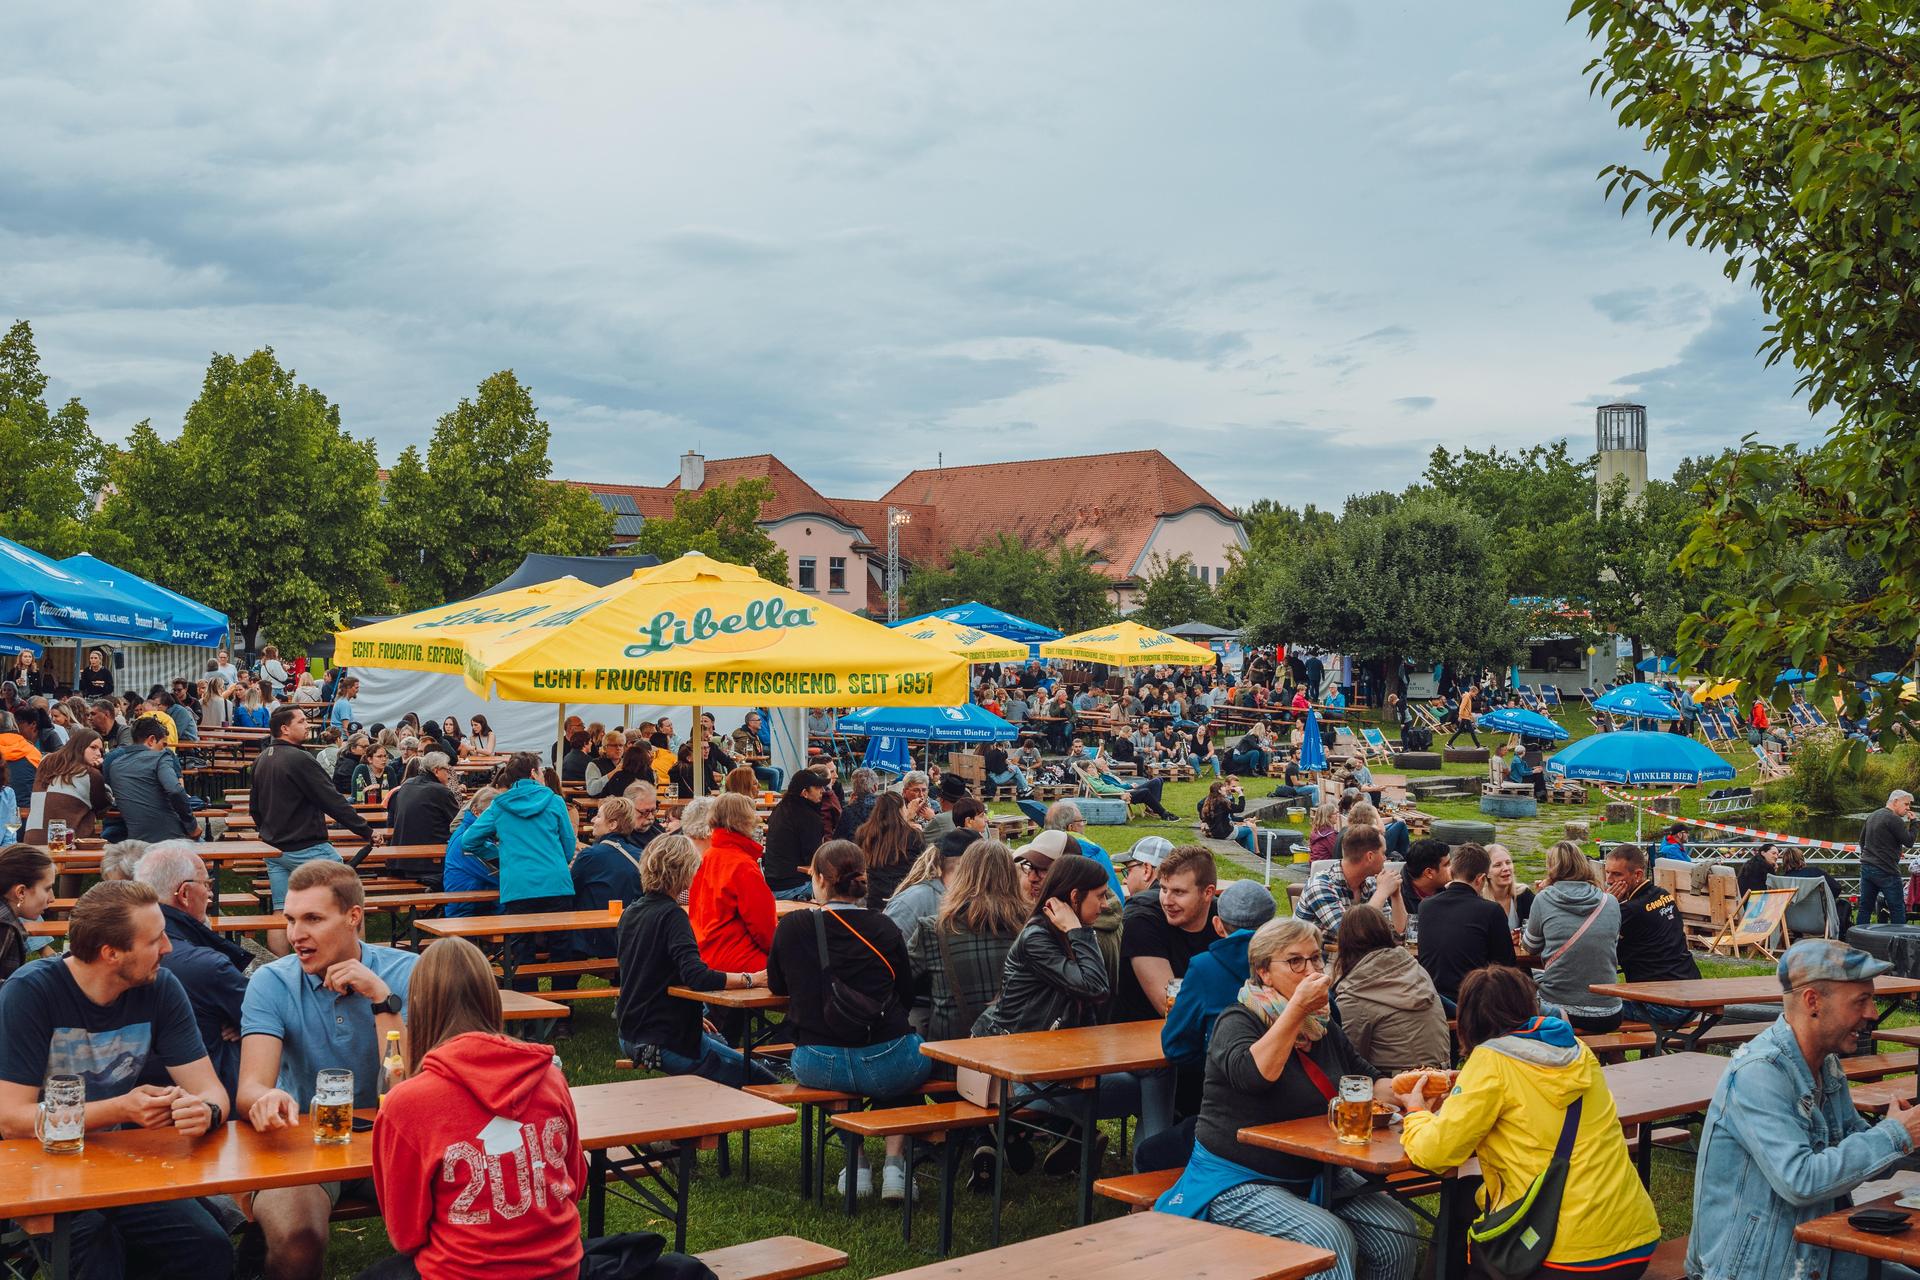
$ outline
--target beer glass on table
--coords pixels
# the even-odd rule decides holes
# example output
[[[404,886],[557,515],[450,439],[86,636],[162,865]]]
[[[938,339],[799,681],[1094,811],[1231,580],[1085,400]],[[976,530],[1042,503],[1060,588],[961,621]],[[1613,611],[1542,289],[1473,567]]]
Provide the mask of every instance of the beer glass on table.
[[[85,1148],[85,1089],[82,1077],[71,1073],[54,1073],[45,1078],[41,1098],[36,1110],[34,1128],[45,1152],[52,1154],[80,1154]]]
[[[352,1071],[345,1069],[323,1069],[317,1073],[314,1097],[311,1106],[314,1139],[315,1145],[344,1145],[351,1141],[354,1098],[354,1085]]]
[[[46,828],[47,847],[52,854],[63,854],[69,852],[72,848],[70,828],[66,822],[61,820],[48,821]]]
[[[1351,1075],[1340,1077],[1337,1095],[1329,1103],[1329,1120],[1338,1141],[1343,1144],[1368,1145],[1372,1140],[1374,1088],[1373,1081],[1364,1076]]]

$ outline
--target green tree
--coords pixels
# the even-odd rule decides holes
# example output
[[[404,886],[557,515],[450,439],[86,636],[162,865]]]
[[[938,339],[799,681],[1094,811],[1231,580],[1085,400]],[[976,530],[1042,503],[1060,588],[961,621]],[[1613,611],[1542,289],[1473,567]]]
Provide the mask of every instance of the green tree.
[[[100,520],[126,549],[126,567],[229,614],[248,648],[267,639],[296,652],[339,625],[345,616],[384,603],[383,549],[379,537],[377,462],[373,443],[349,436],[340,425],[338,408],[280,364],[269,347],[244,359],[216,353],[176,438],[165,440],[143,420],[108,470],[111,486]]]
[[[1571,457],[1565,440],[1515,451],[1464,449],[1456,455],[1444,448],[1434,448],[1422,481],[1427,488],[1459,500],[1495,531],[1494,549],[1503,564],[1509,588],[1516,596],[1562,599],[1576,595],[1588,585],[1591,545],[1581,540],[1594,507],[1593,459]]]
[[[1920,618],[1911,584],[1920,579],[1920,432],[1920,382],[1914,378],[1920,351],[1920,231],[1915,101],[1920,93],[1920,29],[1909,6],[1789,0],[1758,6],[1733,0],[1573,0],[1602,48],[1588,70],[1624,125],[1642,135],[1657,167],[1618,163],[1602,171],[1625,212],[1641,202],[1658,228],[1721,255],[1728,278],[1750,280],[1772,318],[1759,352],[1767,362],[1791,361],[1810,410],[1837,413],[1823,442],[1808,451],[1748,443],[1704,485],[1706,511],[1678,560],[1683,572],[1731,573],[1701,613],[1679,626],[1682,658],[1766,686],[1782,662],[1812,669],[1827,660],[1826,688],[1857,696],[1837,676],[1920,661]],[[1847,560],[1874,564],[1879,578],[1862,600],[1823,558],[1794,552],[1829,538]],[[1889,697],[1878,706],[1879,728],[1890,735],[1895,707]]]
[[[1408,497],[1368,496],[1351,501],[1331,537],[1316,543],[1276,575],[1258,602],[1246,631],[1255,643],[1302,644],[1368,658],[1504,663],[1517,653],[1524,638],[1525,615],[1510,606],[1500,564],[1485,523],[1464,505],[1439,495],[1419,491]]]
[[[30,324],[17,320],[0,340],[0,534],[57,559],[89,548],[86,526],[100,482],[104,451],[89,425],[87,412],[77,397],[52,410],[44,400],[48,380],[42,371]]]
[[[1163,628],[1193,621],[1217,624],[1220,611],[1214,592],[1197,576],[1191,556],[1184,553],[1171,559],[1157,553],[1150,560],[1150,572],[1143,583],[1141,602],[1131,617],[1146,626]]]
[[[713,485],[694,492],[675,492],[673,517],[666,519],[647,519],[638,538],[629,547],[630,553],[655,555],[664,562],[690,551],[751,568],[769,580],[784,585],[789,582],[787,556],[758,524],[761,509],[775,497],[771,484],[761,478],[748,478],[730,485]]]
[[[512,571],[527,553],[584,555],[601,553],[612,541],[613,518],[585,488],[550,481],[550,427],[539,416],[530,393],[509,369],[482,380],[476,392],[439,419],[423,460],[413,446],[404,451],[389,473],[382,522],[398,599],[403,608],[420,608],[473,595]]]
[[[1310,504],[1298,510],[1264,498],[1236,511],[1249,540],[1247,549],[1228,548],[1228,567],[1216,592],[1221,625],[1240,626],[1246,621],[1274,574],[1287,561],[1302,554],[1310,546],[1330,536],[1338,521],[1338,515]]]
[[[1012,534],[1000,533],[974,548],[954,551],[947,566],[918,568],[903,582],[903,607],[914,615],[972,599],[1069,634],[1108,622],[1115,616],[1111,600],[1112,583],[1091,567],[1092,556],[1083,548],[1058,545],[1045,550],[1028,546]]]

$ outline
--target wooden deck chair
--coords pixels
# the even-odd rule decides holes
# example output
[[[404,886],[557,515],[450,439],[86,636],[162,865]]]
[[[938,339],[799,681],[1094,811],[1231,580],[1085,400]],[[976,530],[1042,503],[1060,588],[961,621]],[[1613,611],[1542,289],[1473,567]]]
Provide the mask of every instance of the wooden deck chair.
[[[1550,708],[1557,709],[1561,708],[1566,704],[1558,686],[1548,683],[1542,683],[1539,688],[1543,704]]]
[[[1370,759],[1390,760],[1395,753],[1380,730],[1372,727],[1364,727],[1362,731],[1362,746]]]
[[[1790,771],[1772,759],[1761,744],[1752,744],[1751,749],[1756,761],[1760,781],[1765,782],[1783,779],[1789,776]]]
[[[1801,708],[1806,719],[1810,726],[1827,726],[1830,722],[1823,712],[1817,706],[1798,698],[1795,703]]]
[[[1597,699],[1599,695],[1595,690],[1590,687],[1582,686],[1579,690],[1579,695],[1590,707]]]
[[[1444,731],[1445,727],[1444,723],[1436,713],[1428,704],[1411,702],[1407,705],[1413,713],[1428,729],[1436,731]]]
[[[1719,746],[1726,742],[1726,735],[1724,727],[1710,710],[1703,710],[1696,718],[1696,726],[1702,738],[1710,745]]]
[[[1743,957],[1754,952],[1768,960],[1777,960],[1777,951],[1785,934],[1785,916],[1796,895],[1796,888],[1752,890],[1748,893],[1709,944],[1709,954]]]
[[[1075,761],[1073,767],[1080,780],[1083,795],[1107,799],[1121,799],[1128,804],[1129,819],[1132,817],[1133,799],[1130,789],[1116,786],[1103,779],[1091,763]]]

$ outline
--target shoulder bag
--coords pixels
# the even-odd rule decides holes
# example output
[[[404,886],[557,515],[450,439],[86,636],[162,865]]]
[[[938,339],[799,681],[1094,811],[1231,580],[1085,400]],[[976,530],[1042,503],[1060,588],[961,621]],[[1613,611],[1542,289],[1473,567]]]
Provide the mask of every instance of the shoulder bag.
[[[1535,1274],[1543,1265],[1555,1239],[1573,1149],[1582,1110],[1582,1099],[1576,1099],[1567,1109],[1559,1139],[1546,1169],[1531,1182],[1522,1197],[1501,1209],[1487,1213],[1470,1225],[1467,1231],[1471,1261],[1494,1280],[1522,1280]]]
[[[891,978],[897,975],[883,953],[837,913],[823,909],[812,912],[822,974],[827,984],[822,1016],[828,1030],[848,1045],[865,1045],[871,1042],[874,1034],[890,1013],[894,1000],[891,987],[885,999],[877,999],[845,983],[836,975],[828,953],[824,917],[831,915],[880,960]]]

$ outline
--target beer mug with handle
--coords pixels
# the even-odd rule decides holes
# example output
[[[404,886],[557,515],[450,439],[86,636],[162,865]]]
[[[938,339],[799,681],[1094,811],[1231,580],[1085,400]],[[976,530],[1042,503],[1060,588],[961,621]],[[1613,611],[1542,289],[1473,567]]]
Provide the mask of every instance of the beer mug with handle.
[[[85,1149],[85,1089],[82,1077],[71,1073],[56,1073],[46,1077],[35,1117],[35,1134],[48,1154],[78,1154]]]
[[[1366,1076],[1350,1075],[1341,1077],[1337,1094],[1328,1104],[1329,1122],[1341,1144],[1368,1145],[1372,1140],[1374,1084]]]
[[[311,1107],[314,1141],[316,1145],[343,1145],[351,1142],[354,1095],[353,1073],[346,1069],[323,1069],[317,1073],[314,1098]]]

